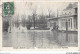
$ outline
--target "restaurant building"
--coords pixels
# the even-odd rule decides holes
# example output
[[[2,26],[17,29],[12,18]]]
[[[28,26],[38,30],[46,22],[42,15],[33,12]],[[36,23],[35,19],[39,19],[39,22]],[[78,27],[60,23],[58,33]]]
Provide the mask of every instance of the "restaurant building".
[[[78,18],[77,9],[78,9],[76,5],[74,5],[73,3],[74,6],[72,7],[68,7],[71,5],[72,5],[72,4],[70,4],[69,5],[66,9],[63,10],[61,15],[58,15],[58,17],[50,18],[48,18],[48,28],[54,27],[53,26],[55,22],[57,26],[58,24],[59,28],[57,29],[61,30],[65,30],[68,29],[68,31],[77,31],[78,29]]]

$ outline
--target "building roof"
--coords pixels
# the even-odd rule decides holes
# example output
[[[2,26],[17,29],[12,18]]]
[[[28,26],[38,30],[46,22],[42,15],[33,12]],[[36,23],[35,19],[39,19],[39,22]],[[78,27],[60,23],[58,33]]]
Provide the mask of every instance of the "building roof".
[[[71,3],[62,11],[65,11],[70,9],[77,8],[78,7],[78,3],[76,2],[72,4]]]
[[[71,15],[69,16],[63,16],[51,18],[48,18],[48,20],[60,19],[61,18],[73,17],[75,15]]]
[[[55,18],[46,18],[49,20],[58,19],[58,17],[53,17]]]

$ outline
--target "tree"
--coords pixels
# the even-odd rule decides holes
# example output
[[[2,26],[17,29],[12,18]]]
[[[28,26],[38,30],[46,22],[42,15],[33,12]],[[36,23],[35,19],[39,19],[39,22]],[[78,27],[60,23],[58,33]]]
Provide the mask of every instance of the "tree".
[[[32,28],[32,16],[28,16],[28,19],[26,21],[26,26],[28,30],[29,28],[29,31],[31,26]]]
[[[51,16],[51,12],[52,12],[48,7],[48,15],[49,13],[48,17],[50,18]]]
[[[50,8],[47,8],[48,12],[48,18],[51,18],[55,16],[55,13],[53,12],[52,11]]]
[[[38,6],[34,5],[35,4],[31,2],[29,5],[30,12],[31,10],[32,12],[32,18],[34,25],[34,30],[36,26],[36,19],[37,21],[36,15],[37,17],[36,10],[37,12],[37,7]]]
[[[22,19],[21,23],[24,28],[26,25],[26,15],[22,15],[22,17],[21,15]]]
[[[41,28],[45,28],[47,24],[47,19],[43,13],[42,11],[42,15],[37,16],[40,18],[37,20],[38,27]]]
[[[17,16],[14,18],[16,18],[14,24],[15,22],[15,27],[17,27],[18,28],[20,24],[19,21],[19,15],[15,15]]]

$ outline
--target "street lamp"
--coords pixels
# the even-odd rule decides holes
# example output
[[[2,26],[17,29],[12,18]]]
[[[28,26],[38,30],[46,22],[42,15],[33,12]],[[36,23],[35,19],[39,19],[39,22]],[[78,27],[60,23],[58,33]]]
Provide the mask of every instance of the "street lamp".
[[[68,23],[66,19],[66,41],[68,41]]]

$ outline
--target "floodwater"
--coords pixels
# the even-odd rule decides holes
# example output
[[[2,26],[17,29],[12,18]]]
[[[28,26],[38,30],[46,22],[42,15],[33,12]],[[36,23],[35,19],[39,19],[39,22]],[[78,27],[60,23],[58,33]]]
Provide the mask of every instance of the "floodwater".
[[[2,46],[5,47],[12,47],[18,49],[16,48],[24,49],[28,49],[39,48],[43,49],[48,48],[58,48],[68,46],[68,47],[73,46],[77,47],[78,43],[77,44],[78,40],[78,36],[77,32],[69,32],[67,33],[68,35],[67,34],[66,36],[66,32],[55,32],[48,30],[25,30],[27,29],[23,30],[19,30],[15,29],[16,30],[12,29],[14,30],[10,33],[8,32],[3,32],[3,38],[2,42],[3,40],[2,44],[3,42]]]

